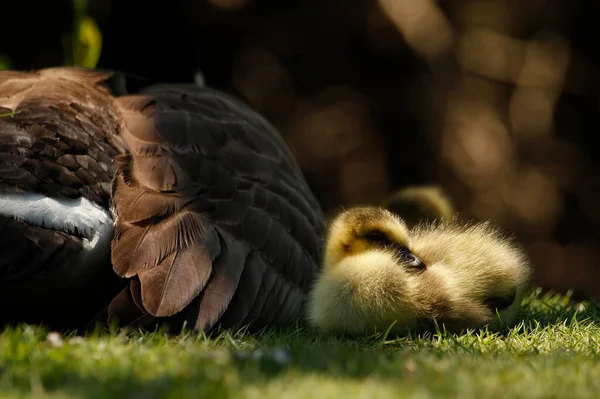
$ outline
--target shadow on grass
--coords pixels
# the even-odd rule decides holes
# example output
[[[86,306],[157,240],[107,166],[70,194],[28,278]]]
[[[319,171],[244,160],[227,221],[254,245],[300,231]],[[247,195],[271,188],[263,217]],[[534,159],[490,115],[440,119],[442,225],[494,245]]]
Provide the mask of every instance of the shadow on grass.
[[[422,374],[417,378],[431,384],[445,381],[452,387],[452,374],[446,369],[437,370],[432,366],[444,361],[452,367],[470,367],[474,369],[511,349],[501,342],[513,340],[515,335],[527,335],[544,328],[599,320],[597,307],[572,302],[569,296],[548,293],[525,301],[523,311],[524,321],[518,328],[493,334],[485,330],[456,335],[441,331],[399,338],[378,334],[367,338],[355,339],[321,334],[300,325],[285,329],[271,329],[253,334],[223,332],[213,337],[185,334],[170,338],[160,332],[150,333],[137,332],[128,336],[97,333],[91,333],[87,341],[113,343],[117,348],[104,354],[97,346],[87,354],[86,348],[66,345],[53,348],[48,342],[46,330],[32,333],[28,330],[8,332],[2,347],[6,354],[0,357],[0,385],[5,393],[29,393],[38,398],[45,393],[59,392],[87,398],[140,397],[231,397],[245,387],[283,377],[287,382],[291,375],[313,376],[318,379],[325,376],[340,380],[349,379],[357,381],[372,377],[383,383],[411,380],[416,363],[426,366],[428,374]],[[523,351],[535,354],[534,348]],[[63,336],[65,344],[71,338]],[[486,353],[482,347],[491,349]]]

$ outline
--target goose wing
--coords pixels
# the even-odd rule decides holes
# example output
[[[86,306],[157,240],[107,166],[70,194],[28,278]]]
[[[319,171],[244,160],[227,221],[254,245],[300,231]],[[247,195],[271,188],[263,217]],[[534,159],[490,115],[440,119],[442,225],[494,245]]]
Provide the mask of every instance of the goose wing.
[[[115,235],[112,245],[112,261],[115,272],[120,276],[130,278],[130,285],[113,300],[108,309],[109,321],[124,325],[131,323],[165,319],[186,323],[203,332],[217,326],[233,329],[248,325],[258,328],[268,324],[282,323],[298,318],[319,262],[323,216],[290,150],[280,135],[266,120],[239,101],[221,92],[192,85],[154,85],[135,94],[122,96],[115,100],[123,121],[121,135],[128,153],[119,157],[112,192],[115,221]]]
[[[38,322],[43,321],[56,328],[84,325],[123,285],[110,269],[110,248],[105,248],[94,256],[95,263],[85,261],[79,267],[77,260],[98,223],[103,223],[107,230],[113,228],[108,211],[111,183],[116,167],[113,159],[120,151],[118,143],[119,116],[113,106],[114,99],[105,84],[111,73],[77,68],[50,68],[32,72],[0,71],[0,306],[0,321]],[[80,218],[76,222],[71,217],[78,209]]]
[[[104,72],[74,68],[50,68],[33,72],[0,71],[0,218],[0,245],[2,249],[0,259],[0,281],[6,281],[36,273],[49,264],[59,264],[61,259],[81,247],[81,233],[75,225],[72,232],[46,229],[53,221],[44,220],[36,206],[46,198],[68,200],[82,198],[101,208],[108,208],[111,183],[115,168],[113,159],[119,152],[111,142],[111,137],[116,137],[119,117],[112,106],[113,98],[102,84],[110,75]],[[32,218],[37,220],[39,225],[35,227],[30,223]]]

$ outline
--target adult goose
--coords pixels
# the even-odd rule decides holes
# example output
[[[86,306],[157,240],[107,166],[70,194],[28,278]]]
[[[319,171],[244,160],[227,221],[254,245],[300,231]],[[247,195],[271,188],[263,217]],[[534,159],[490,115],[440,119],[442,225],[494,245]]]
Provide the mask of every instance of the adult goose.
[[[77,328],[87,324],[99,310],[110,324],[144,326],[165,322],[176,330],[185,325],[198,331],[283,324],[299,318],[320,261],[323,215],[285,141],[266,120],[239,101],[219,91],[186,84],[154,84],[116,72],[73,68],[51,68],[32,72],[0,71],[0,322],[43,322],[55,328]]]

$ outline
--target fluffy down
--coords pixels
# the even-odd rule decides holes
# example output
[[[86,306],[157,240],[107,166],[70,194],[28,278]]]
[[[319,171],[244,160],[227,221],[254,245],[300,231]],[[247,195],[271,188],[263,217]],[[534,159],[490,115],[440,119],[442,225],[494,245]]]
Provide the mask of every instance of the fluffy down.
[[[530,266],[524,254],[518,246],[488,223],[470,225],[455,220],[416,225],[410,229],[397,215],[378,207],[358,207],[341,212],[331,223],[327,239],[323,266],[310,295],[308,314],[309,322],[324,331],[348,333],[354,335],[373,333],[392,326],[391,331],[401,334],[409,329],[432,328],[434,320],[452,330],[489,326],[492,330],[504,324],[512,324],[517,320],[520,303],[530,277]]]

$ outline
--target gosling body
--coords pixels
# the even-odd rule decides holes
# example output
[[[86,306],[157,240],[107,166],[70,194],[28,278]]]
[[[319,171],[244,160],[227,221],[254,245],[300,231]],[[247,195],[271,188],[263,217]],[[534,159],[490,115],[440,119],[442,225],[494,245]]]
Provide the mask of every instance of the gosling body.
[[[323,266],[310,295],[308,314],[309,322],[326,332],[341,332],[353,335],[367,334],[388,329],[396,333],[403,333],[411,329],[432,328],[436,322],[451,330],[488,326],[493,329],[515,322],[518,317],[520,303],[529,280],[530,268],[525,254],[514,242],[489,223],[469,224],[453,219],[409,226],[398,215],[379,207],[357,207],[341,212],[330,224],[326,242]]]

